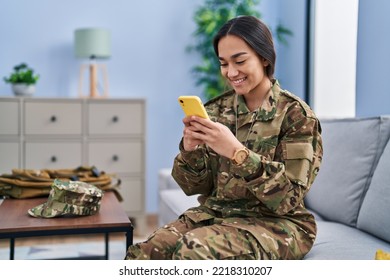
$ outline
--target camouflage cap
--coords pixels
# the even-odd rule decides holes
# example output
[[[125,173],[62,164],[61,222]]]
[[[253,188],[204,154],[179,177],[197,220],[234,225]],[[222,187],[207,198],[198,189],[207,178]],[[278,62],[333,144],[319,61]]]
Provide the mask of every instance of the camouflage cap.
[[[100,208],[100,203],[103,196],[103,191],[95,186],[81,181],[63,181],[56,179],[51,186],[50,193],[47,202],[27,210],[29,214],[34,217],[52,218],[54,217],[66,215],[92,215],[98,212]]]

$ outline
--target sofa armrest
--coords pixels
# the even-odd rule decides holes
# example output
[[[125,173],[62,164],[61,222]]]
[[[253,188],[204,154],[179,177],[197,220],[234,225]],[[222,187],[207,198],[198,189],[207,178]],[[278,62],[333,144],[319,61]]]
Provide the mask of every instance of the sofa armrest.
[[[197,199],[198,195],[188,196],[184,193],[180,187],[173,178],[171,174],[172,169],[170,168],[159,169],[158,177],[159,199],[159,226],[162,226],[176,219],[185,211],[189,208],[194,207],[200,205]]]
[[[169,189],[180,189],[179,185],[176,182],[173,178],[171,174],[172,169],[170,168],[163,168],[165,169],[160,169],[158,175],[158,185],[159,191]]]

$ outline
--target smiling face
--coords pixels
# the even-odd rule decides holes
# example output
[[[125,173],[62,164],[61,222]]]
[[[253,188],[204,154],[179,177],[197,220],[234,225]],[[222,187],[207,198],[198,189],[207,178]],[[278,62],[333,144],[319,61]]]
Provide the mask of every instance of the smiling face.
[[[259,57],[253,49],[243,40],[237,36],[233,35],[228,35],[221,38],[218,44],[218,56],[220,63],[221,74],[226,78],[237,94],[244,95],[252,94],[261,97],[265,95],[269,90],[270,80],[265,72],[265,68],[268,64],[268,61]]]

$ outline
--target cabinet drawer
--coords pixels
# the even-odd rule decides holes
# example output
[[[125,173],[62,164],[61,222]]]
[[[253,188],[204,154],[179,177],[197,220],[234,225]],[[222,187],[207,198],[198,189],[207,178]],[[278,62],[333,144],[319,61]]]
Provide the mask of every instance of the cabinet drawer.
[[[44,134],[49,135],[62,135],[66,134],[81,135],[82,131],[82,106],[80,103],[54,102],[26,102],[25,107],[25,133],[28,135],[40,135]]]
[[[18,135],[19,131],[19,110],[18,103],[15,101],[4,101],[0,103],[0,135]]]
[[[42,169],[46,168],[51,169],[76,168],[82,164],[82,144],[78,142],[50,142],[46,143],[40,142],[25,142],[25,168],[30,169]]]
[[[19,160],[20,156],[19,143],[13,142],[0,142],[0,153],[1,157],[0,164],[0,172],[1,174],[6,173],[11,173],[12,169],[16,168],[20,168]]]
[[[125,134],[134,134],[139,135],[143,133],[143,123],[144,115],[142,103],[88,103],[88,131],[89,135]]]
[[[143,146],[141,142],[137,141],[131,142],[111,142],[107,143],[97,142],[90,142],[88,145],[88,165],[93,165],[102,170],[107,172],[124,173],[139,173],[143,171],[143,166],[144,164],[142,155],[143,153]]]
[[[123,198],[122,206],[126,212],[139,212],[143,211],[144,207],[144,192],[143,185],[142,181],[138,178],[124,178],[120,177],[121,181],[120,192]]]

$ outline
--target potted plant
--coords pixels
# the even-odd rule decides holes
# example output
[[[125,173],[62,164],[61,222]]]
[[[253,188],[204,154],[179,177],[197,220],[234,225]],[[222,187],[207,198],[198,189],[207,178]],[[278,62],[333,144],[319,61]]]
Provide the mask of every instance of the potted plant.
[[[9,77],[4,77],[4,82],[12,84],[12,89],[15,95],[20,96],[31,96],[35,91],[35,85],[39,78],[39,75],[35,74],[33,69],[29,67],[26,63],[22,63],[13,67],[14,71]]]
[[[219,75],[220,71],[220,67],[218,59],[216,59],[212,43],[213,38],[218,30],[227,20],[240,15],[251,15],[261,18],[261,14],[259,11],[259,6],[260,0],[228,0],[224,1],[218,0],[206,0],[203,4],[196,9],[193,18],[196,25],[196,29],[193,35],[196,41],[194,45],[188,47],[187,51],[194,51],[200,54],[201,58],[201,63],[193,67],[192,71],[196,79],[196,86],[204,86],[204,96],[208,99],[215,97],[228,88],[223,78]],[[284,44],[287,44],[286,36],[292,35],[292,31],[280,24],[273,31],[278,41]]]

